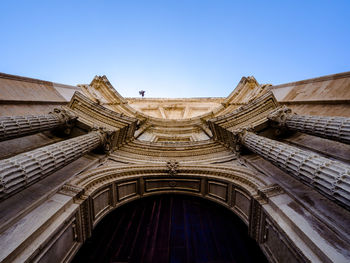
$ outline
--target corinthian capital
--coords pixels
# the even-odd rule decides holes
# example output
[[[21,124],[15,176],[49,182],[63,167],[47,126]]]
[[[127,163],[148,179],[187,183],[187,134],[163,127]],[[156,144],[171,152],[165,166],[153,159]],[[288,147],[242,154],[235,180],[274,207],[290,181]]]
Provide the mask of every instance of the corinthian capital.
[[[69,128],[73,127],[78,117],[77,116],[75,113],[67,109],[63,108],[56,108],[51,112],[48,114],[52,114],[56,116],[62,124]]]
[[[104,152],[108,153],[112,151],[114,146],[115,146],[115,136],[116,132],[103,127],[95,127],[91,130],[96,131],[98,131],[101,138],[101,146]]]
[[[236,143],[241,144],[243,144],[244,138],[248,132],[253,132],[254,134],[254,128],[252,127],[243,127],[245,128],[241,128],[234,131],[233,133],[235,136]]]
[[[286,122],[287,117],[293,115],[292,111],[291,109],[284,106],[282,107],[277,109],[273,111],[268,115],[268,119],[275,122],[279,123],[279,125],[283,126],[287,123]]]
[[[244,127],[246,128],[241,128],[236,130],[232,132],[232,136],[233,135],[231,139],[232,139],[233,143],[235,146],[235,150],[238,155],[241,151],[242,151],[244,139],[248,132],[254,132],[254,131],[253,127]]]

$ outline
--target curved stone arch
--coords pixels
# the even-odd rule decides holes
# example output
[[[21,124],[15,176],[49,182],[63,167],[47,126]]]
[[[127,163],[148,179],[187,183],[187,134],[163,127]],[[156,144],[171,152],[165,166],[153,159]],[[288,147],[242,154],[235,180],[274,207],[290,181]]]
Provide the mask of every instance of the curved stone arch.
[[[124,166],[110,167],[102,169],[99,168],[79,176],[70,181],[64,188],[71,187],[77,188],[84,192],[84,196],[89,196],[94,195],[95,192],[109,184],[127,180],[127,179],[150,178],[156,179],[155,178],[171,180],[183,179],[198,178],[217,180],[232,184],[246,192],[247,195],[253,196],[257,194],[260,189],[267,187],[272,184],[267,177],[264,178],[248,169],[244,169],[240,167],[217,167],[213,168],[212,166],[194,166],[188,165],[177,168],[176,175],[170,175],[167,169],[159,165],[142,165],[144,166],[135,165],[131,166]],[[177,191],[176,187],[172,190]]]
[[[314,246],[315,242],[312,236],[305,236],[300,231],[300,226],[292,221],[297,214],[291,213],[290,204],[294,202],[292,197],[266,176],[246,167],[231,165],[193,165],[177,164],[173,166],[169,165],[120,165],[100,167],[79,175],[64,185],[60,193],[71,197],[77,209],[75,213],[76,249],[91,235],[94,228],[108,213],[129,202],[153,195],[166,194],[181,194],[190,195],[213,201],[236,214],[248,227],[248,235],[256,241],[271,262],[279,262],[285,259],[291,262],[327,261],[328,257],[321,248]],[[75,254],[71,252],[70,257]]]
[[[191,196],[199,199],[203,199],[208,200],[221,206],[230,211],[240,218],[247,226],[249,226],[249,222],[247,218],[243,215],[236,210],[238,209],[233,209],[228,205],[221,201],[209,196],[204,196],[186,191],[177,190],[173,190],[165,191],[167,190],[163,190],[159,191],[153,191],[147,194],[148,195],[137,196],[129,198],[117,203],[114,207],[112,207],[107,211],[97,218],[96,219],[93,223],[92,231],[98,223],[115,210],[129,203],[131,203],[138,200],[143,198],[147,198],[153,196],[159,196],[171,194],[174,195],[178,195]],[[100,191],[96,191],[97,196],[105,191],[102,190]],[[248,195],[247,200],[249,197]],[[239,192],[242,193],[242,191]],[[250,205],[250,200],[249,203]]]
[[[250,235],[258,241],[260,218],[262,202],[266,202],[266,193],[270,192],[281,193],[281,189],[270,182],[268,178],[247,168],[232,166],[219,166],[214,167],[205,165],[182,165],[176,168],[173,174],[165,165],[150,165],[146,166],[135,165],[131,166],[112,166],[91,170],[78,176],[69,182],[62,188],[61,193],[74,197],[75,203],[79,204],[80,224],[80,241],[84,242],[91,234],[93,229],[105,216],[118,207],[134,200],[147,196],[172,193],[190,195],[211,200],[232,211],[248,225]]]
[[[92,239],[96,244],[96,239],[93,237],[99,234],[96,232],[100,232],[101,228],[98,228],[102,225],[106,226],[106,220],[110,217],[115,218],[115,212],[119,216],[124,213],[120,214],[119,210],[123,211],[124,206],[130,206],[134,208],[141,204],[142,204],[143,199],[149,199],[153,198],[159,200],[169,195],[175,199],[179,197],[180,198],[192,197],[188,200],[195,200],[203,206],[210,205],[210,204],[217,207],[218,211],[223,211],[224,210],[229,212],[225,214],[225,218],[229,220],[231,224],[235,225],[237,228],[237,221],[242,221],[238,223],[242,223],[247,226],[248,223],[240,216],[234,211],[228,207],[217,201],[210,198],[205,197],[191,194],[187,192],[176,191],[174,192],[155,192],[149,195],[141,197],[137,199],[127,200],[119,204],[115,207],[109,211],[100,219],[96,223],[92,231]],[[96,246],[90,246],[90,249],[86,250],[84,247],[85,243],[75,252],[78,252],[71,256],[74,262],[81,261],[81,255],[87,252],[89,256],[89,252]],[[250,237],[246,227],[242,229],[246,230],[242,233],[244,237]],[[260,255],[264,255],[262,247],[260,247],[258,242],[255,242],[255,245],[260,248]],[[208,214],[215,216],[211,209],[207,210]],[[225,246],[225,243],[221,243],[216,240],[216,244],[220,244]],[[107,223],[108,228],[113,232],[113,231]],[[226,224],[222,225],[226,228],[227,226]],[[239,229],[241,229],[242,225],[239,225]],[[164,207],[163,201],[161,207]],[[124,216],[123,214],[123,218],[129,218]],[[145,242],[140,244],[146,244]],[[210,222],[213,224],[213,221]],[[212,227],[213,225],[209,226]]]
[[[31,243],[27,251],[21,251],[20,245],[8,258],[13,258],[18,255],[22,257],[30,256],[31,260],[43,258],[47,259],[59,249],[63,259],[67,262],[72,259],[80,247],[91,234],[93,229],[105,216],[118,207],[129,202],[151,195],[171,193],[186,194],[195,196],[213,201],[229,209],[241,218],[248,226],[248,234],[257,242],[271,262],[280,262],[284,260],[290,262],[329,262],[333,259],[344,259],[343,255],[338,251],[326,254],[322,246],[317,246],[316,242],[320,242],[314,229],[298,223],[305,218],[299,213],[305,210],[277,185],[272,183],[267,176],[245,167],[232,165],[181,165],[170,164],[165,165],[155,165],[107,166],[94,169],[79,175],[65,184],[59,192],[42,204],[42,209],[46,208],[49,203],[55,202],[55,209],[49,212],[53,215],[45,217],[42,226],[32,236],[36,241]],[[305,230],[312,234],[305,235]],[[36,251],[30,246],[37,247]]]
[[[135,200],[151,195],[173,193],[190,195],[213,201],[230,210],[241,218],[248,226],[248,234],[257,242],[271,262],[280,262],[287,258],[289,262],[328,262],[329,257],[322,251],[322,247],[316,247],[313,235],[307,236],[300,231],[303,226],[293,222],[293,217],[301,215],[291,210],[291,205],[297,206],[290,196],[277,185],[272,183],[267,176],[245,167],[221,165],[191,165],[168,163],[165,165],[153,165],[109,166],[101,167],[79,175],[64,185],[61,190],[43,204],[44,208],[49,202],[55,202],[57,206],[51,217],[47,217],[47,222],[54,222],[51,227],[45,223],[41,228],[46,230],[32,246],[39,246],[38,250],[31,250],[31,259],[48,258],[59,249],[65,262],[71,260],[80,247],[92,233],[93,229],[105,216],[118,207]],[[331,255],[335,259],[339,253]],[[21,252],[19,247],[17,253]],[[27,255],[25,250],[23,255]]]

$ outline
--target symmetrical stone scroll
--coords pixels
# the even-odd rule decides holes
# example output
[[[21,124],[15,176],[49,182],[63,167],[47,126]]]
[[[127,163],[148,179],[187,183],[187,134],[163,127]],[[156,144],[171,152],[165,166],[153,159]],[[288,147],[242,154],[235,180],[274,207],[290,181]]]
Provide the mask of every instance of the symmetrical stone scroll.
[[[342,117],[326,117],[322,116],[300,115],[292,114],[292,112],[289,108],[283,107],[271,113],[268,117],[271,120],[279,123],[279,125],[283,126],[289,129],[298,131],[334,140],[340,141],[345,143],[350,144],[350,118]]]
[[[283,170],[312,186],[332,199],[336,200],[346,206],[350,207],[350,166],[337,161],[330,160],[314,153],[302,150],[298,148],[263,137],[247,131],[245,131],[240,134],[240,140],[244,146],[268,160]]]
[[[28,152],[17,155],[11,158],[5,159],[0,161],[0,199],[4,199],[10,194],[19,189],[23,188],[32,183],[41,179],[71,162],[77,159],[86,153],[106,142],[106,133],[99,130],[97,131],[93,131],[87,134],[53,144]]]
[[[44,115],[13,116],[8,116],[0,117],[0,141],[28,135],[44,131],[49,130],[62,126],[66,126],[68,127],[73,125],[76,118],[74,114],[66,110],[62,109],[55,109],[54,111],[48,114]]]

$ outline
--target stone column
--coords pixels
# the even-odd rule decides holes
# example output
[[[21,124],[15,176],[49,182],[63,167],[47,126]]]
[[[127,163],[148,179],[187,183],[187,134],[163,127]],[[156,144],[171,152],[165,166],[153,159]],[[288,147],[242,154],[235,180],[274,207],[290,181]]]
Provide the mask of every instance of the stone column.
[[[292,130],[294,130],[330,139],[340,141],[345,143],[350,144],[350,118],[342,117],[326,117],[322,116],[300,115],[292,114],[292,112],[289,108],[283,107],[271,113],[268,117],[270,120],[278,122],[282,126]]]
[[[25,187],[34,182],[40,180],[55,171],[63,167],[69,163],[77,159],[86,153],[107,142],[106,133],[101,131],[93,131],[85,135],[80,136],[49,145],[35,150],[17,155],[11,158],[5,159],[0,161],[0,199],[4,199],[10,194],[20,189]]]
[[[66,126],[69,127],[73,125],[76,118],[72,113],[66,110],[62,109],[55,109],[54,111],[46,115],[39,115],[17,116],[8,116],[0,117],[0,141],[28,135],[33,134],[44,131],[49,130],[62,126],[62,127]]]
[[[298,148],[263,137],[246,131],[240,134],[240,139],[243,145],[253,152],[258,154],[283,170],[318,190],[318,191],[339,202],[346,206],[350,207],[350,166],[346,164],[326,158],[312,152],[305,151]]]

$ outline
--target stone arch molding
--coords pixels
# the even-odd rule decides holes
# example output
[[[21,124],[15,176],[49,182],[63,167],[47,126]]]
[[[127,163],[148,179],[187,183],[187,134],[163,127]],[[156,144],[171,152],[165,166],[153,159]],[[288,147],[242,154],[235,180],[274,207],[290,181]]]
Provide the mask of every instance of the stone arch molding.
[[[74,222],[74,234],[77,243],[82,244],[91,234],[98,222],[113,210],[127,203],[147,196],[172,193],[190,195],[211,200],[230,210],[240,217],[248,226],[248,234],[260,244],[266,242],[267,221],[263,206],[268,204],[270,197],[286,195],[279,186],[273,183],[265,176],[245,167],[231,166],[185,165],[172,165],[168,163],[164,165],[140,165],[110,166],[91,170],[76,177],[64,185],[59,193],[72,197],[77,207]],[[292,256],[300,258],[299,252]],[[265,250],[265,253],[273,253]],[[285,244],[287,250],[289,245]]]
[[[248,225],[248,234],[258,243],[270,262],[326,262],[335,259],[339,259],[340,254],[325,253],[320,246],[315,246],[317,240],[312,235],[308,236],[303,234],[305,230],[293,218],[298,215],[290,212],[290,204],[294,202],[293,198],[268,177],[245,166],[225,165],[187,165],[171,161],[161,165],[142,165],[104,166],[79,175],[64,185],[59,193],[72,198],[76,210],[72,220],[76,246],[70,257],[73,257],[80,246],[91,234],[98,222],[113,210],[127,203],[147,196],[173,193],[190,195],[211,200],[229,209],[241,218]]]
[[[80,175],[64,185],[60,193],[73,197],[75,203],[79,204],[81,226],[79,235],[82,242],[90,236],[93,228],[104,216],[119,206],[134,200],[152,195],[174,193],[191,195],[211,200],[229,209],[239,216],[248,226],[252,226],[257,218],[253,218],[254,210],[257,205],[267,201],[267,195],[282,194],[281,187],[271,183],[267,178],[262,178],[250,169],[239,167],[214,167],[205,165],[170,167],[166,165],[131,165],[126,166],[112,166],[96,169]],[[250,229],[250,234],[255,238],[256,230]]]
[[[55,209],[48,212],[47,218],[43,218],[41,207],[38,208],[38,215],[43,222],[39,228],[33,232],[23,243],[29,243],[25,246],[19,246],[7,255],[5,262],[22,262],[26,260],[38,262],[48,262],[53,255],[62,256],[56,261],[65,262],[70,262],[80,247],[91,235],[94,228],[102,218],[115,209],[127,203],[147,196],[172,193],[191,195],[211,200],[227,208],[239,216],[248,226],[248,233],[258,243],[270,262],[326,262],[339,255],[325,255],[321,248],[316,246],[312,235],[305,236],[297,222],[294,223],[288,204],[294,200],[281,187],[275,184],[265,175],[243,166],[227,165],[187,165],[171,161],[160,165],[143,165],[103,166],[78,175],[73,179],[69,181],[54,195],[41,205],[44,210],[48,202],[55,205]]]

